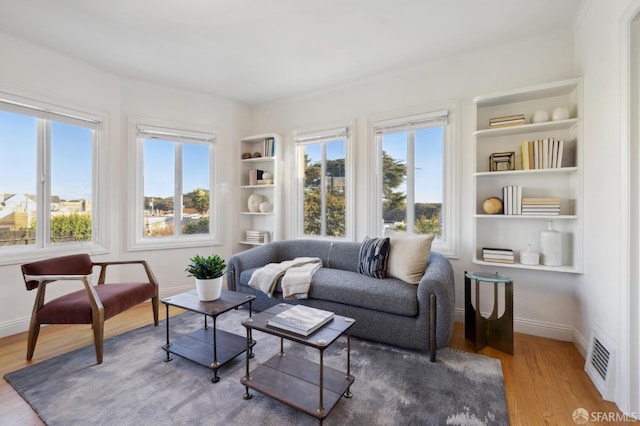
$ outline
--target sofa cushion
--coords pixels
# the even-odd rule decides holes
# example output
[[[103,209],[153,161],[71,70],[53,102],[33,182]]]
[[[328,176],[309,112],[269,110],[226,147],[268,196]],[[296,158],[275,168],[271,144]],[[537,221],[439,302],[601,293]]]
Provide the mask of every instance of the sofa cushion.
[[[359,272],[372,277],[381,279],[386,277],[387,261],[390,247],[389,238],[365,238],[362,243],[359,254]]]
[[[394,314],[406,316],[416,316],[418,313],[417,286],[408,284],[397,279],[392,278],[378,279],[355,272],[323,267],[317,270],[312,279],[309,294],[310,299],[324,300]],[[241,271],[239,279],[240,285],[248,286],[248,282],[253,272],[256,268]],[[282,299],[281,279],[279,279],[274,292],[274,298]]]
[[[400,279],[408,283],[417,284],[424,274],[428,262],[434,235],[411,235],[401,232],[385,229],[384,232],[384,237],[390,237],[390,250],[388,258],[387,271],[387,276]]]
[[[379,279],[367,276],[362,274],[329,268],[320,268],[312,278],[309,298],[330,301],[372,310],[407,316],[414,316],[418,314],[417,287],[392,278]]]

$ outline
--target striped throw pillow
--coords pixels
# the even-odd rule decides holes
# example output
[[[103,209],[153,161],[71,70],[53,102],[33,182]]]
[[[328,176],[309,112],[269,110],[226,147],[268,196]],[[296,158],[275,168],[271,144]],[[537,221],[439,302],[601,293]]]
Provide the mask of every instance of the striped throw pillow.
[[[359,272],[365,275],[381,279],[386,277],[387,262],[390,249],[390,242],[389,238],[367,238],[364,239],[360,248],[359,257]]]

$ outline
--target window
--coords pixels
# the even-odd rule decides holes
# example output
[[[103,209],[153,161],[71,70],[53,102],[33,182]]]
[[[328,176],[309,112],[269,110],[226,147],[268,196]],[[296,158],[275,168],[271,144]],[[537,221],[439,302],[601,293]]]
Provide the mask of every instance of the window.
[[[318,237],[347,238],[350,234],[350,227],[349,213],[350,209],[349,154],[349,139],[347,126],[323,131],[303,132],[296,132],[295,135],[298,178],[297,183],[297,207],[296,211],[298,236],[311,237]]]
[[[378,155],[378,193],[377,205],[379,229],[390,228],[410,234],[431,234],[436,237],[434,244],[440,250],[449,254],[453,252],[454,211],[453,198],[451,193],[454,164],[449,118],[450,110],[441,110],[432,112],[378,120],[373,123]]]
[[[171,247],[183,245],[198,245],[211,244],[217,237],[217,222],[215,213],[214,172],[214,159],[215,137],[212,131],[207,132],[179,129],[183,126],[162,126],[138,123],[132,125],[137,143],[137,167],[134,171],[137,176],[137,195],[134,201],[135,209],[135,238],[130,247]]]
[[[33,101],[26,102],[11,96],[0,100],[0,157],[2,161],[0,168],[0,251],[5,259],[10,259],[12,253],[22,253],[26,250],[39,251],[45,249],[59,251],[61,247],[65,248],[98,246],[99,236],[97,229],[98,210],[97,153],[102,130],[102,119],[92,115],[68,110],[64,108]]]

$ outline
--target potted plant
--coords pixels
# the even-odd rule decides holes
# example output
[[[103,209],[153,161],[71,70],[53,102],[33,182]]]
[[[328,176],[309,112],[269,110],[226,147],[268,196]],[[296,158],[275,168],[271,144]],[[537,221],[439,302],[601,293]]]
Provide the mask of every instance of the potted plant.
[[[196,287],[198,295],[201,301],[210,301],[219,299],[222,287],[223,276],[226,266],[225,260],[218,255],[214,254],[207,257],[197,255],[190,259],[191,262],[185,270],[189,276],[195,277],[196,281]]]

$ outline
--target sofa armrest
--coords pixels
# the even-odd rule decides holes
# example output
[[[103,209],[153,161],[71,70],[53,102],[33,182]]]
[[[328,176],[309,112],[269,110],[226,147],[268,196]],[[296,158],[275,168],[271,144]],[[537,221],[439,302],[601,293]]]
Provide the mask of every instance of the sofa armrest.
[[[227,287],[229,290],[236,291],[240,273],[245,270],[264,266],[269,263],[280,262],[279,253],[279,242],[273,242],[265,245],[255,247],[245,251],[232,255],[227,262]]]
[[[455,308],[455,286],[453,270],[450,262],[442,253],[431,252],[428,266],[418,285],[417,295],[419,306],[419,315],[428,321],[431,314],[430,303],[431,295],[435,295],[436,311],[437,315],[436,334],[435,339],[437,349],[446,346],[451,338],[453,332],[453,328]]]

